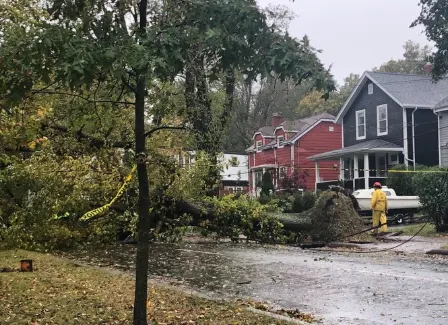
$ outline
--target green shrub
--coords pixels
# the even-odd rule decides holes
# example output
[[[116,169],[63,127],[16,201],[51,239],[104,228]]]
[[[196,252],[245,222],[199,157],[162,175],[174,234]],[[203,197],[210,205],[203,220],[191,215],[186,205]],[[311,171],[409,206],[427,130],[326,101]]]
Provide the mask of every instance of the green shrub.
[[[242,196],[237,198],[231,194],[220,199],[216,198],[208,199],[214,206],[215,214],[215,218],[210,221],[203,222],[202,226],[208,233],[215,232],[219,238],[229,238],[235,242],[239,242],[241,234],[248,239],[257,240],[267,242],[277,242],[282,240],[282,236],[281,231],[283,226],[277,218],[268,214],[267,207],[263,205],[257,200],[252,199],[247,196]]]
[[[303,211],[306,211],[314,207],[316,201],[316,197],[314,193],[310,191],[304,191],[302,195],[302,203]]]
[[[391,170],[388,174],[385,185],[395,190],[396,194],[402,196],[410,196],[417,195],[413,186],[413,178],[415,174],[414,173],[392,172],[395,171],[403,171],[408,169],[405,165],[397,165],[390,169]],[[412,168],[414,167],[409,167]]]
[[[287,193],[276,193],[273,198],[275,201],[279,211],[285,213],[289,213],[293,212],[292,207],[293,209],[294,196],[291,195]]]
[[[298,192],[295,195],[294,193],[292,208],[292,212],[295,213],[299,213],[303,211],[302,193]]]
[[[258,202],[259,200],[260,204],[265,205],[271,202],[272,199],[271,198],[269,195],[266,195],[262,193],[258,199]]]
[[[432,218],[436,227],[437,232],[448,232],[448,168],[430,167],[432,168],[420,168],[424,172],[414,174],[413,181],[413,186],[415,189],[416,193],[419,197],[424,211],[429,214]]]
[[[307,210],[312,209],[316,201],[316,197],[314,193],[310,191],[305,191],[303,192],[297,192],[294,196],[294,200],[292,206],[292,212],[296,213],[300,213]]]
[[[274,191],[274,186],[271,173],[268,171],[267,171],[262,175],[261,188],[261,195],[270,196]]]

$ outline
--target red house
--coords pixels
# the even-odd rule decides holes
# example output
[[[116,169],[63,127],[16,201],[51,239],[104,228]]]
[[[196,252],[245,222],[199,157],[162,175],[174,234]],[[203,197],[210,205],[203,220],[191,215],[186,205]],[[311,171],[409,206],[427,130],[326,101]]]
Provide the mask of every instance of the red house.
[[[272,117],[271,126],[261,127],[253,136],[253,145],[246,150],[249,157],[249,171],[250,193],[257,196],[260,190],[257,184],[261,183],[262,175],[267,171],[271,172],[276,190],[282,190],[282,178],[290,178],[294,175],[300,175],[300,189],[315,191],[317,183],[339,179],[340,174],[339,160],[321,162],[317,170],[314,162],[308,159],[310,156],[342,148],[342,134],[341,125],[334,123],[335,117],[327,113],[292,121],[285,120],[281,115],[276,113]]]

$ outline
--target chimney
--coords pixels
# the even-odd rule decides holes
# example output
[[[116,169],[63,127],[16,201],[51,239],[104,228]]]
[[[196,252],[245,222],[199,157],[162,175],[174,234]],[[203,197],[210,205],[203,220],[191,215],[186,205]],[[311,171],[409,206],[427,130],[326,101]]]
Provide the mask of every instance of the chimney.
[[[282,123],[284,122],[284,117],[280,114],[282,113],[275,113],[272,115],[272,119],[271,126],[275,128],[276,127]]]

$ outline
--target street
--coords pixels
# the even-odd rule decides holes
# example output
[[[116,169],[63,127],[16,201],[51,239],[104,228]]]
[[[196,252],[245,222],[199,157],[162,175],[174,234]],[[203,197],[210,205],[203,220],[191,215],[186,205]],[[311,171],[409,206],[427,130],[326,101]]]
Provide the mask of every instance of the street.
[[[430,256],[423,253],[425,246],[436,247],[434,241],[427,243],[419,236],[415,240],[392,251],[371,254],[363,253],[306,250],[281,246],[271,247],[208,243],[158,244],[151,247],[150,274],[153,280],[173,284],[187,290],[192,289],[213,298],[250,298],[271,303],[279,307],[297,309],[303,312],[311,313],[325,325],[341,324],[348,325],[400,324],[407,325],[417,324],[448,325],[448,302],[448,258],[441,256]],[[97,265],[111,267],[125,271],[134,271],[134,247],[129,245],[116,245],[104,252],[80,252],[70,257]],[[391,247],[397,243],[380,243],[376,248]]]

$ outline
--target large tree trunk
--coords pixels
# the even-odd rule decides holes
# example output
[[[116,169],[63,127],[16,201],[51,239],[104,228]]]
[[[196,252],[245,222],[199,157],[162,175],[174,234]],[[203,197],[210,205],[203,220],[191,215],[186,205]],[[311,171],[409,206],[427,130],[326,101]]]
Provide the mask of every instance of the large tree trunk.
[[[139,215],[137,228],[138,234],[138,238],[136,258],[136,274],[135,289],[134,310],[133,325],[147,325],[147,289],[149,261],[149,244],[151,223],[149,210],[150,206],[149,201],[149,187],[148,176],[146,166],[145,142],[146,138],[145,133],[145,118],[144,114],[145,106],[146,84],[146,76],[147,68],[139,67],[137,74],[137,79],[135,95],[136,96],[135,107],[135,130],[136,152],[139,194],[138,207],[138,211]],[[144,37],[147,21],[147,0],[141,0],[139,4],[139,14],[140,18],[139,27],[139,37]]]

